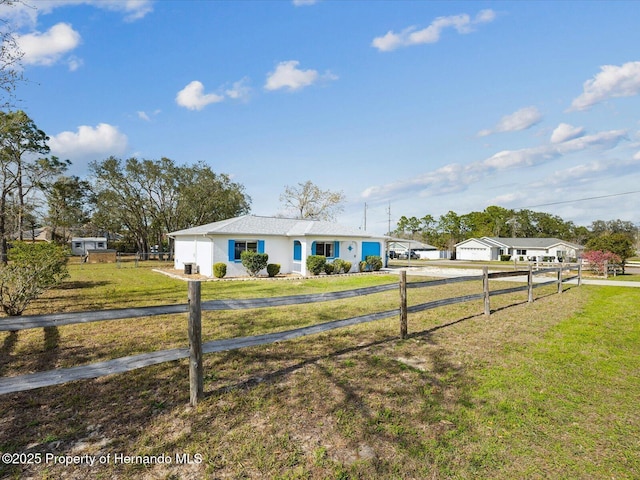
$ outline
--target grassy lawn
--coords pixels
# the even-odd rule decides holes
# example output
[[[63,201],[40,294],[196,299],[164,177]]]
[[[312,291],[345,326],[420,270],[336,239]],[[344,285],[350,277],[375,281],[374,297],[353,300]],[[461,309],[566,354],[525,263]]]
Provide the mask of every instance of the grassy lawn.
[[[525,304],[526,292],[492,298],[493,315],[485,318],[479,301],[409,315],[410,339],[399,340],[396,318],[276,344],[205,356],[205,399],[194,409],[188,407],[188,361],[172,362],[123,374],[0,397],[0,452],[52,452],[58,455],[112,456],[104,466],[65,466],[52,463],[19,467],[0,466],[0,478],[310,478],[469,478],[640,478],[640,421],[636,402],[640,394],[640,313],[637,308],[640,290],[620,287],[571,286],[558,296],[553,286],[535,290],[536,302]],[[39,330],[0,334],[0,374],[11,375],[96,361],[139,352],[186,345],[186,317],[176,315],[61,327],[50,333]],[[120,270],[111,265],[74,265],[67,285],[36,304],[30,313],[186,302],[186,283],[151,272],[148,264],[136,269],[125,264]],[[203,318],[204,340],[280,330],[397,307],[398,293],[394,291],[362,298],[313,305],[232,312],[206,312]],[[203,284],[203,299],[239,298],[321,292],[396,282],[397,276],[375,275],[288,281],[211,282]],[[409,291],[409,304],[481,291],[481,286],[468,283]],[[115,464],[114,455],[170,456],[172,463],[144,465]],[[203,461],[179,465],[175,457],[186,454]],[[493,282],[492,288],[513,287]]]

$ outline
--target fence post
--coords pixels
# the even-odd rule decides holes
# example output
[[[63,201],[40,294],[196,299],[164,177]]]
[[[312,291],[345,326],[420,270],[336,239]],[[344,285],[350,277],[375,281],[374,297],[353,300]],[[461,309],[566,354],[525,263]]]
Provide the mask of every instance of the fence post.
[[[582,260],[581,258],[578,264],[578,286],[581,286],[582,284]]]
[[[528,303],[532,303],[533,301],[533,266],[529,264],[528,277],[527,275],[528,287]]]
[[[604,263],[604,278],[607,279],[608,279],[608,261],[605,260]]]
[[[490,298],[489,287],[488,266],[483,266],[483,283],[484,305],[484,315],[489,316],[490,314]]]
[[[557,293],[562,293],[563,289],[562,277],[564,276],[562,275],[563,269],[561,264],[558,268],[557,276],[558,288]]]
[[[401,269],[400,274],[400,279],[399,283],[400,291],[400,335],[402,339],[406,339],[408,335],[407,314],[407,306],[406,283],[406,271]]]
[[[190,402],[191,406],[195,407],[199,399],[203,398],[203,378],[201,322],[201,285],[199,281],[188,281],[188,301],[189,309],[188,332],[190,347],[189,379],[190,381]]]

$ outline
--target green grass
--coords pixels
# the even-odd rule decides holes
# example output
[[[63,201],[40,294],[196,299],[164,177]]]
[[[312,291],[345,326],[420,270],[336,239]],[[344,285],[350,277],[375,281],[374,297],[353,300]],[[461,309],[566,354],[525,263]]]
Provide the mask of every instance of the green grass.
[[[526,292],[492,298],[492,315],[485,318],[479,301],[409,315],[409,339],[399,340],[397,318],[265,346],[204,356],[206,398],[194,409],[188,407],[188,362],[173,362],[113,376],[0,397],[0,451],[145,455],[202,454],[204,463],[188,465],[105,465],[90,471],[94,478],[275,478],[284,479],[367,478],[502,479],[525,478],[640,478],[640,417],[638,413],[640,357],[639,289],[615,287],[574,286],[557,296],[554,286],[535,289],[536,302],[526,304]],[[0,336],[4,374],[17,374],[29,369],[46,369],[50,363],[70,364],[143,350],[184,343],[186,322],[177,315],[60,328],[46,340],[42,331],[21,332],[14,338]],[[209,312],[203,319],[203,336],[216,338],[270,331],[397,306],[397,291],[357,299],[304,306],[229,312]],[[164,303],[169,291],[181,304],[186,296],[186,284],[145,270],[81,267],[71,275],[78,288],[66,289],[81,305],[100,303],[100,292],[115,290],[117,300],[103,300],[107,308],[144,301]],[[398,280],[384,275],[271,282],[213,282],[202,285],[207,298],[233,298],[327,291]],[[0,478],[82,478],[88,472],[77,467],[36,465],[16,468],[0,466]],[[409,291],[409,304],[480,291],[480,285],[469,283]],[[90,279],[109,278],[107,282],[84,289],[80,286]],[[149,288],[137,290],[141,279]],[[511,287],[497,282],[491,288]]]

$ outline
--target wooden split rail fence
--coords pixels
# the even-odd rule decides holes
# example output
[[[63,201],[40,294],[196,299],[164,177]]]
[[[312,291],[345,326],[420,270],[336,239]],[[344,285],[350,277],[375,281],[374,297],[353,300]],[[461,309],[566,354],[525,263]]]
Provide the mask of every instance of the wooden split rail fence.
[[[25,329],[56,327],[65,325],[169,314],[188,313],[189,348],[179,348],[147,353],[80,366],[11,377],[0,378],[0,395],[60,384],[76,380],[96,378],[189,357],[190,403],[194,406],[203,395],[203,354],[227,351],[279,342],[340,328],[383,319],[400,315],[400,338],[408,338],[408,314],[463,302],[483,300],[485,315],[490,315],[490,297],[524,291],[528,291],[528,301],[533,302],[533,288],[557,283],[558,293],[562,292],[564,282],[577,278],[581,285],[581,265],[562,265],[564,266],[533,271],[531,267],[527,270],[489,273],[488,268],[484,267],[482,275],[465,276],[418,282],[406,282],[406,271],[400,271],[399,289],[400,293],[400,308],[283,331],[245,337],[217,340],[201,343],[201,311],[252,309],[295,305],[344,299],[385,292],[399,288],[396,283],[335,292],[252,299],[201,301],[200,282],[190,281],[188,285],[188,304],[119,309],[89,312],[79,312],[9,318],[0,319],[0,331],[16,331]],[[431,287],[462,282],[482,280],[483,293],[436,300],[407,307],[407,289]],[[488,288],[490,279],[527,276],[526,285],[492,291]],[[534,283],[534,275],[555,273],[555,279]],[[577,275],[565,277],[562,272],[577,269]]]

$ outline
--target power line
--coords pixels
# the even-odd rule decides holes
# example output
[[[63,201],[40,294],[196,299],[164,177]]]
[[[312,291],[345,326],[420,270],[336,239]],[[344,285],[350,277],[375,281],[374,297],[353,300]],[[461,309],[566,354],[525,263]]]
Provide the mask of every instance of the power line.
[[[560,201],[541,204],[522,207],[517,208],[518,210],[532,208],[557,205],[561,204],[572,203],[590,200],[615,197],[627,195],[640,193],[640,189],[639,191],[633,191],[606,195],[589,197],[571,200]]]

